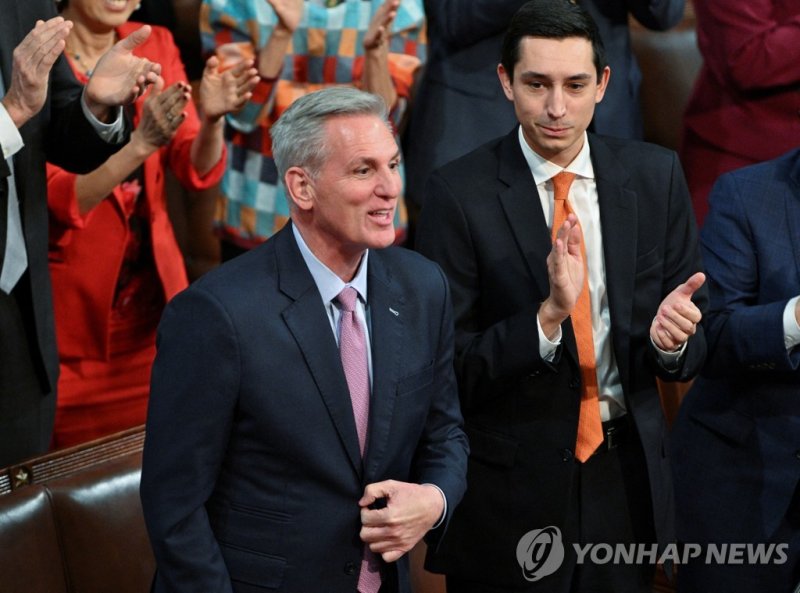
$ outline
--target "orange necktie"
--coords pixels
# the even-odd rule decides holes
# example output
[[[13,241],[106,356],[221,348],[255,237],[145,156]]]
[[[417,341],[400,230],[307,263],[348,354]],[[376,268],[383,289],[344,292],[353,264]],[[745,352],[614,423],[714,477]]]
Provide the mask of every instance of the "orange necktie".
[[[592,319],[585,243],[581,234],[581,253],[584,264],[584,283],[576,304],[571,314],[572,325],[577,347],[582,383],[581,397],[575,455],[579,461],[584,462],[591,456],[603,440],[602,424],[600,416],[597,378],[592,326]],[[575,213],[568,200],[569,189],[575,177],[574,173],[563,171],[552,178],[554,190],[554,209],[552,231],[552,240],[555,241],[556,234],[570,213]]]

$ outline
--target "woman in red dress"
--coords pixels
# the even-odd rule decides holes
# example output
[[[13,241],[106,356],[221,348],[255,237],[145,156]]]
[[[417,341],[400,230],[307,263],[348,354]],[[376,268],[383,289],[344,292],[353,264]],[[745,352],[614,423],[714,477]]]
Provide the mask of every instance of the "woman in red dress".
[[[136,102],[131,113],[135,129],[128,144],[93,172],[79,176],[48,164],[48,202],[51,220],[49,260],[53,286],[60,373],[53,447],[69,446],[145,422],[150,372],[155,352],[155,329],[166,301],[188,285],[184,264],[167,212],[164,181],[167,166],[190,191],[215,186],[224,172],[226,154],[223,137],[223,115],[244,105],[258,79],[250,61],[223,73],[214,57],[206,64],[199,90],[200,116],[195,108],[177,48],[168,30],[154,26],[149,39],[134,52],[162,65],[161,80]],[[139,0],[70,0],[61,3],[63,16],[75,23],[64,51],[77,78],[85,84],[99,58],[113,44],[142,25],[127,22]]]

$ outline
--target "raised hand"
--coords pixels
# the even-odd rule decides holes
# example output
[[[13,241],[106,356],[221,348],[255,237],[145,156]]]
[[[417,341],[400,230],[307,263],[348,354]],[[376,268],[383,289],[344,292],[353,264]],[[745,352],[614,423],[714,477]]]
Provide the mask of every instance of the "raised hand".
[[[2,102],[13,122],[19,128],[40,111],[46,100],[50,70],[64,49],[66,39],[72,28],[72,23],[58,16],[45,21],[38,20],[34,28],[13,51],[11,78]]]
[[[701,312],[691,300],[692,295],[705,283],[705,275],[699,271],[693,275],[684,283],[677,287],[665,297],[659,307],[650,329],[650,336],[656,346],[662,350],[668,352],[677,351],[696,331],[696,327],[702,317]]]
[[[279,20],[279,26],[290,32],[294,32],[299,25],[302,19],[304,11],[304,0],[266,0],[275,12]]]
[[[259,80],[257,70],[253,67],[254,63],[252,59],[245,60],[236,64],[233,68],[220,72],[220,61],[217,57],[211,56],[206,63],[199,89],[199,99],[202,116],[213,123],[228,113],[240,110],[252,96],[252,92]]]
[[[363,44],[364,48],[367,52],[388,47],[388,40],[390,36],[391,27],[396,15],[400,4],[400,0],[386,0],[376,12],[373,17],[365,34]]]
[[[142,116],[136,128],[131,136],[131,142],[138,147],[142,147],[148,154],[165,145],[172,139],[180,124],[184,121],[186,114],[184,110],[191,97],[191,88],[186,84],[181,82],[175,83],[165,90],[163,78],[159,77],[152,88],[150,93],[143,103]]]
[[[554,335],[558,326],[570,315],[577,301],[584,284],[585,268],[581,248],[582,237],[577,218],[574,214],[570,214],[558,230],[550,253],[547,258],[547,265],[550,288],[550,293],[539,309],[539,321],[545,334],[549,337]]]
[[[160,76],[161,65],[136,56],[132,52],[149,37],[151,30],[150,25],[145,25],[118,42],[100,58],[87,84],[85,96],[89,107],[98,119],[104,119],[109,107],[130,103],[143,94],[148,85],[155,83]]]

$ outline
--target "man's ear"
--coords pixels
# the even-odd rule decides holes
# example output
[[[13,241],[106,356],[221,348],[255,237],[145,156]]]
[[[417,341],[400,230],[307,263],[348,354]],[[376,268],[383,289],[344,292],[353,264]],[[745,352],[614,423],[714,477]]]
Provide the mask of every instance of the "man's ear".
[[[502,63],[499,63],[497,67],[497,72],[500,83],[506,96],[508,100],[513,102],[514,99],[512,82],[510,78],[509,74],[504,67]]]
[[[602,101],[603,97],[608,86],[611,74],[611,70],[609,66],[606,66],[603,70],[600,77],[596,91],[595,103],[598,103]]]
[[[303,168],[294,166],[288,169],[285,174],[284,181],[289,198],[296,207],[303,211],[308,211],[312,209],[314,198],[314,190],[310,178],[307,173]]]

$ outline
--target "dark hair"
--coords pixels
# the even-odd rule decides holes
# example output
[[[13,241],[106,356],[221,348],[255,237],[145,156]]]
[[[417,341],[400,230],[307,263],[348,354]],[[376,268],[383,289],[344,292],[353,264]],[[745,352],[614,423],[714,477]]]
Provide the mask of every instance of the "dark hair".
[[[593,59],[599,81],[606,64],[605,50],[596,24],[587,11],[571,0],[531,0],[522,6],[513,17],[503,40],[501,62],[512,83],[514,68],[520,57],[520,43],[524,37],[534,37],[554,39],[563,39],[573,37],[583,38],[591,42],[593,50]]]

